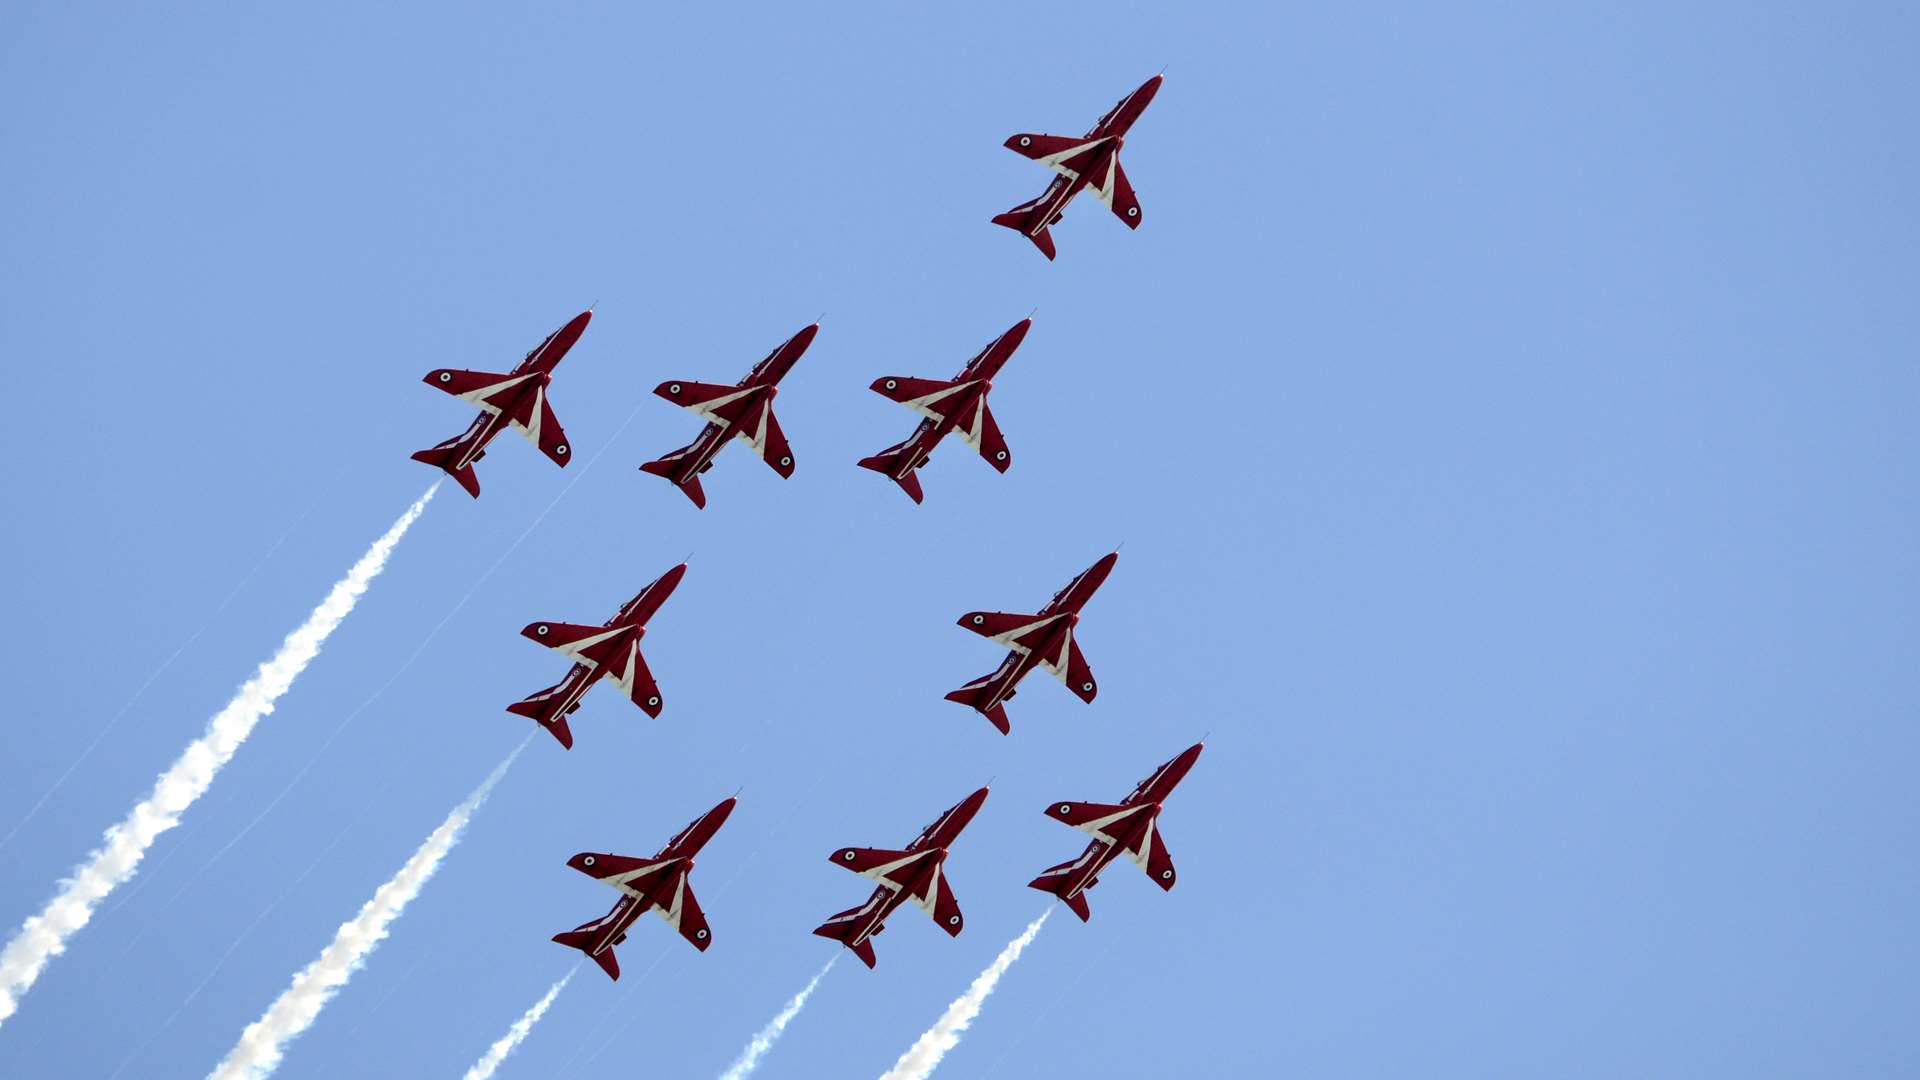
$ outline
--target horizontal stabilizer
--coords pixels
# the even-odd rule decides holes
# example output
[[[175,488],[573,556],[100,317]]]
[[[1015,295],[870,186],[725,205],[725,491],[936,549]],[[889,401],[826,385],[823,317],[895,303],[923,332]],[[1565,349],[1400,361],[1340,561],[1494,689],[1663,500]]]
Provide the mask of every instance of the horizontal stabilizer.
[[[1083,923],[1090,920],[1090,910],[1083,891],[1070,896],[1065,893],[1077,862],[1068,862],[1049,869],[1028,883],[1028,887],[1054,895],[1066,904]]]
[[[923,502],[923,492],[916,470],[894,479],[896,483],[917,505]]]
[[[892,480],[917,504],[923,502],[923,493],[916,470],[898,474],[905,450],[898,450],[863,458],[858,462],[858,466],[878,472]]]
[[[592,935],[581,929],[554,935],[552,941],[588,954],[610,978],[617,981],[620,975],[618,961],[613,949],[609,946],[596,954],[591,952]]]
[[[672,455],[642,464],[640,470],[669,479],[699,508],[705,508],[706,502],[703,488],[697,473],[683,482],[674,479],[677,470],[679,456],[685,451],[678,451]]]
[[[1010,734],[1010,723],[1003,705],[997,703],[990,709],[983,709],[980,704],[991,692],[983,687],[968,687],[945,694],[945,699],[966,705],[978,711],[1004,735]]]
[[[561,683],[538,692],[520,701],[507,706],[507,711],[536,721],[558,740],[565,749],[571,749],[573,739],[565,714],[549,715],[555,696],[565,684]]]
[[[1036,231],[1031,229],[1030,214],[1010,210],[991,219],[992,223],[1013,229],[1028,237],[1049,261],[1056,259],[1056,250],[1048,228],[1043,226]]]
[[[684,448],[664,457],[643,463],[639,466],[640,470],[655,475],[672,480],[677,470],[680,457],[690,448]]]
[[[849,940],[857,931],[857,926],[861,921],[858,917],[865,912],[865,907],[851,909],[838,913],[813,930],[813,934],[838,941],[845,945],[871,969],[877,962],[870,940],[864,939],[857,944],[850,944]]]
[[[457,454],[457,446],[449,445],[420,451],[411,455],[411,459],[438,467],[451,476],[474,498],[479,498],[480,486],[471,464],[457,470],[449,466]]]
[[[813,930],[813,934],[842,942],[849,949],[870,969],[876,967],[876,955],[870,940],[864,938],[856,945],[846,943],[854,931],[855,921],[851,919],[841,920],[848,916],[859,914],[861,909],[852,909],[835,916],[826,923]]]

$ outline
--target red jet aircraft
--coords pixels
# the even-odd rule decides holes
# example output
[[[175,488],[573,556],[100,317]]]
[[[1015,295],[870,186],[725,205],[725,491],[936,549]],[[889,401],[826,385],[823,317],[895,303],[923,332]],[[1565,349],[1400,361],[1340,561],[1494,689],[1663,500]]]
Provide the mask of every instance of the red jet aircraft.
[[[984,715],[1004,735],[1011,729],[1003,703],[1014,697],[1017,684],[1037,665],[1060,678],[1077,697],[1091,704],[1097,693],[1096,682],[1074,636],[1080,612],[1111,571],[1118,557],[1117,551],[1107,555],[1069,582],[1035,615],[975,611],[961,617],[958,624],[1009,648],[1009,654],[997,669],[946,695],[946,699],[970,706]]]
[[[1003,474],[1010,465],[1009,451],[987,403],[993,377],[1022,342],[1032,322],[1024,319],[1002,334],[971,360],[953,380],[947,382],[901,376],[885,376],[871,384],[870,389],[904,405],[925,417],[907,440],[857,463],[893,479],[916,504],[924,497],[915,469],[929,461],[931,452],[944,436],[954,430],[995,469]]]
[[[1091,915],[1083,892],[1097,883],[1101,872],[1123,852],[1137,863],[1162,890],[1171,890],[1177,880],[1173,865],[1156,824],[1165,799],[1180,782],[1202,751],[1204,743],[1192,746],[1158,768],[1119,804],[1061,802],[1048,807],[1046,814],[1094,836],[1080,857],[1050,868],[1031,881],[1028,886],[1059,896],[1084,923]]]
[[[696,855],[724,823],[737,801],[729,797],[687,826],[650,859],[603,853],[579,853],[568,860],[567,865],[613,887],[622,894],[606,916],[551,938],[555,942],[581,951],[594,960],[612,979],[619,979],[619,967],[613,947],[624,942],[631,924],[648,911],[656,911],[697,950],[705,951],[711,943],[710,928],[688,883]]]
[[[436,446],[410,455],[413,459],[436,466],[454,478],[472,496],[478,498],[481,489],[471,465],[483,458],[488,444],[503,428],[511,426],[537,445],[541,452],[563,468],[571,455],[566,436],[546,396],[552,372],[587,327],[592,312],[581,312],[531,351],[510,373],[502,374],[456,369],[438,369],[427,374],[423,381],[482,410],[467,431]]]
[[[1048,227],[1058,221],[1067,203],[1083,189],[1089,188],[1131,229],[1140,224],[1141,208],[1118,159],[1125,135],[1158,90],[1164,77],[1156,75],[1117,103],[1085,136],[1079,138],[1035,133],[1018,134],[1009,138],[1003,145],[1054,170],[1058,174],[1040,197],[993,218],[993,223],[1012,228],[1031,240],[1050,261],[1057,254]]]
[[[889,915],[908,899],[930,915],[941,929],[956,937],[964,927],[959,906],[945,880],[944,865],[949,847],[978,811],[989,793],[984,786],[946,811],[903,850],[844,848],[832,853],[829,861],[880,883],[867,902],[859,907],[835,914],[812,933],[840,941],[871,969],[877,963],[870,937],[881,932]]]
[[[660,692],[639,648],[649,620],[678,585],[688,567],[683,563],[666,572],[624,605],[602,627],[556,622],[534,622],[522,629],[521,635],[571,658],[576,663],[560,682],[507,707],[508,711],[533,719],[547,729],[565,748],[571,749],[572,737],[566,717],[579,707],[580,699],[595,682],[606,677],[648,715],[657,719],[663,707]]]
[[[663,382],[653,393],[690,410],[709,422],[691,444],[640,466],[642,470],[669,479],[701,509],[706,502],[699,476],[710,468],[713,459],[731,436],[744,440],[782,479],[792,476],[794,459],[772,409],[779,383],[806,350],[819,330],[818,322],[800,331],[757,364],[738,385],[731,386],[685,381]]]

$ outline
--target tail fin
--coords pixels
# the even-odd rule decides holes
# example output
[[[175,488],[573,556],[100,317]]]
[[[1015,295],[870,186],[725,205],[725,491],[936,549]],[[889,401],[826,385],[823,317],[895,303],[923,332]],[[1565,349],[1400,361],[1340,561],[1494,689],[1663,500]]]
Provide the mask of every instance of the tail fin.
[[[706,504],[704,492],[698,474],[691,476],[684,482],[674,481],[674,475],[679,457],[685,450],[681,450],[657,460],[647,462],[639,466],[641,470],[671,480],[699,508],[704,508]]]
[[[617,981],[620,975],[618,962],[613,949],[609,947],[596,954],[590,951],[592,936],[581,929],[554,935],[551,940],[568,947],[577,949],[590,956],[610,978]]]
[[[851,951],[870,969],[875,968],[877,959],[870,939],[863,939],[857,945],[847,944],[847,939],[853,930],[853,920],[837,921],[846,916],[858,914],[861,909],[852,909],[835,916],[826,923],[812,931],[813,934],[842,942]]]
[[[1003,704],[997,703],[990,709],[983,709],[980,704],[991,692],[986,687],[969,686],[946,694],[944,699],[966,705],[978,711],[1004,735],[1010,734],[1010,723]]]
[[[565,714],[547,715],[551,698],[565,683],[538,692],[520,701],[507,706],[507,711],[534,720],[551,733],[565,749],[571,749],[573,740]]]
[[[1083,890],[1070,896],[1064,892],[1076,862],[1071,861],[1048,869],[1028,883],[1028,887],[1054,895],[1067,905],[1083,923],[1090,920],[1090,910]]]
[[[894,475],[897,470],[901,452],[896,451],[863,458],[857,463],[862,467],[881,473],[891,479],[917,504],[923,502],[923,493],[918,477],[917,471],[911,471],[899,476]]]
[[[480,486],[471,465],[456,470],[448,466],[456,457],[457,447],[449,444],[422,450],[411,455],[412,459],[437,467],[451,476],[474,498],[479,498]]]
[[[1016,210],[1001,214],[991,219],[992,223],[1013,229],[1030,239],[1035,245],[1050,261],[1056,258],[1056,250],[1048,228],[1044,226],[1036,231],[1030,231],[1031,214]]]

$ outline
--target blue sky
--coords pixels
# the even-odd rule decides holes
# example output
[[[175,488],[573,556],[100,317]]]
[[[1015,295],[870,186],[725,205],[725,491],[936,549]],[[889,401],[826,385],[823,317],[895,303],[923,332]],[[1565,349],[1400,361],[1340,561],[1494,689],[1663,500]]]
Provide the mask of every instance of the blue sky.
[[[767,1061],[764,1076],[878,1075],[1047,900],[1022,883],[1079,846],[1040,812],[1054,798],[1109,800],[1206,731],[1210,746],[1162,818],[1181,884],[1165,895],[1123,865],[1092,892],[1093,923],[1051,920],[941,1075],[1704,1076],[1896,1074],[1913,1061],[1915,735],[1916,169],[1914,14],[1892,5],[1608,5],[1565,10],[979,5],[941,11],[348,5],[295,9],[33,6],[0,42],[1,319],[14,405],[7,505],[0,829],[10,829],[169,655],[191,638],[101,748],[0,853],[0,921],[17,926],[435,473],[406,459],[470,418],[417,380],[439,365],[499,370],[589,302],[600,308],[551,395],[580,456],[566,472],[504,438],[480,467],[484,498],[443,491],[358,610],[213,787],[0,1028],[0,1074],[199,1076],[529,726],[501,710],[565,669],[515,632],[534,617],[594,622],[691,550],[691,570],[646,639],[668,706],[657,723],[599,689],[575,717],[576,750],[531,745],[422,898],[288,1058],[286,1076],[457,1074],[573,962],[546,937],[604,912],[613,896],[562,865],[582,848],[642,853],[743,784],[742,803],[694,875],[716,936],[702,956],[653,921],[623,945],[620,985],[583,971],[506,1069],[716,1074],[835,948],[806,931],[866,892],[824,858],[838,845],[896,846],[988,776],[995,791],[948,865],[969,929],[952,941],[909,910],[878,941],[880,968],[837,967]],[[1028,609],[1119,542],[1125,552],[1080,629],[1103,691],[1092,707],[1037,679],[1013,705],[1011,738],[940,696],[999,660],[952,620],[972,608]],[[778,402],[799,470],[785,483],[736,447],[718,459],[701,513],[637,464],[689,441],[698,422],[646,394],[666,377],[727,381],[824,311],[823,331]],[[914,418],[864,387],[882,373],[942,377],[1034,308],[1035,327],[993,394],[1016,464],[1004,477],[950,444],[926,471],[924,507],[852,462],[901,438]],[[998,145],[1013,131],[1076,132],[1163,65],[1168,79],[1124,155],[1145,214],[1136,234],[1084,199],[1067,212],[1053,265],[987,218],[1037,194],[1046,174]],[[422,653],[316,760],[317,751],[569,483],[578,482]]]

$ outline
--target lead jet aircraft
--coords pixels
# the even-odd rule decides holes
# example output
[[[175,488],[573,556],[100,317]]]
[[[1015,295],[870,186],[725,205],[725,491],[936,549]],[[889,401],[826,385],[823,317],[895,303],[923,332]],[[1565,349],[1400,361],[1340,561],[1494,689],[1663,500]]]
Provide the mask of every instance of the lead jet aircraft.
[[[744,440],[781,478],[791,477],[794,467],[793,455],[772,409],[779,383],[811,344],[818,330],[818,322],[803,329],[757,364],[737,385],[729,386],[680,380],[661,383],[654,393],[699,415],[709,422],[691,444],[640,466],[641,470],[670,479],[700,509],[706,505],[700,478],[731,436]]]
[[[1159,89],[1164,76],[1156,75],[1117,103],[1081,138],[1027,132],[1010,137],[1003,145],[1052,169],[1058,174],[1039,198],[992,218],[992,222],[1016,230],[1033,242],[1050,261],[1057,254],[1048,227],[1057,222],[1069,200],[1089,187],[1129,228],[1138,228],[1142,210],[1118,159],[1125,135]]]
[[[978,811],[989,793],[984,786],[947,810],[903,850],[843,848],[830,855],[830,862],[880,883],[865,904],[833,915],[812,933],[840,941],[871,969],[877,963],[870,937],[883,931],[886,918],[908,899],[928,913],[949,936],[957,936],[965,925],[958,905],[945,879],[944,866],[949,847]]]
[[[566,864],[618,890],[622,894],[606,916],[552,937],[552,941],[582,951],[616,981],[619,977],[619,967],[613,947],[624,942],[631,924],[648,911],[655,911],[696,949],[704,952],[711,943],[710,929],[688,881],[697,854],[725,822],[738,800],[730,796],[687,826],[650,859],[604,853],[577,853]]]
[[[870,389],[904,405],[925,417],[908,439],[857,464],[880,473],[898,484],[913,501],[919,504],[924,496],[915,470],[930,460],[931,451],[949,431],[958,431],[965,442],[1002,474],[1010,465],[1009,451],[987,404],[993,378],[1022,342],[1032,322],[1026,318],[1002,334],[973,358],[951,382],[897,376],[882,377],[871,384]]]
[[[1093,838],[1079,858],[1049,868],[1029,883],[1029,887],[1057,895],[1084,922],[1091,918],[1084,891],[1098,883],[1100,873],[1122,852],[1135,861],[1162,890],[1171,890],[1177,880],[1172,861],[1159,832],[1157,821],[1164,801],[1190,769],[1203,749],[1203,743],[1190,747],[1158,768],[1118,804],[1059,802],[1047,808],[1046,815],[1090,834]]]
[[[685,562],[668,571],[625,604],[603,625],[595,626],[557,622],[534,622],[522,629],[521,635],[574,659],[574,665],[560,682],[507,707],[508,711],[533,719],[547,729],[566,748],[571,749],[572,737],[566,717],[579,708],[580,699],[595,682],[606,677],[649,716],[657,719],[663,707],[659,689],[639,649],[649,620],[678,585],[687,568]]]
[[[1011,730],[1003,702],[1014,698],[1017,684],[1037,665],[1057,677],[1080,699],[1091,704],[1097,693],[1097,684],[1073,634],[1083,607],[1102,584],[1117,560],[1118,552],[1109,553],[1062,588],[1037,615],[974,611],[960,618],[959,625],[1008,647],[1009,654],[997,669],[946,695],[946,699],[970,706],[986,717],[1004,736]]]
[[[472,465],[484,457],[488,443],[507,426],[522,433],[556,464],[565,468],[570,458],[570,446],[546,395],[553,370],[585,330],[592,314],[591,309],[576,316],[534,348],[510,373],[503,374],[457,369],[436,369],[423,378],[429,384],[482,410],[467,431],[436,446],[411,454],[412,459],[436,466],[454,478],[472,497],[479,497],[480,487]]]

